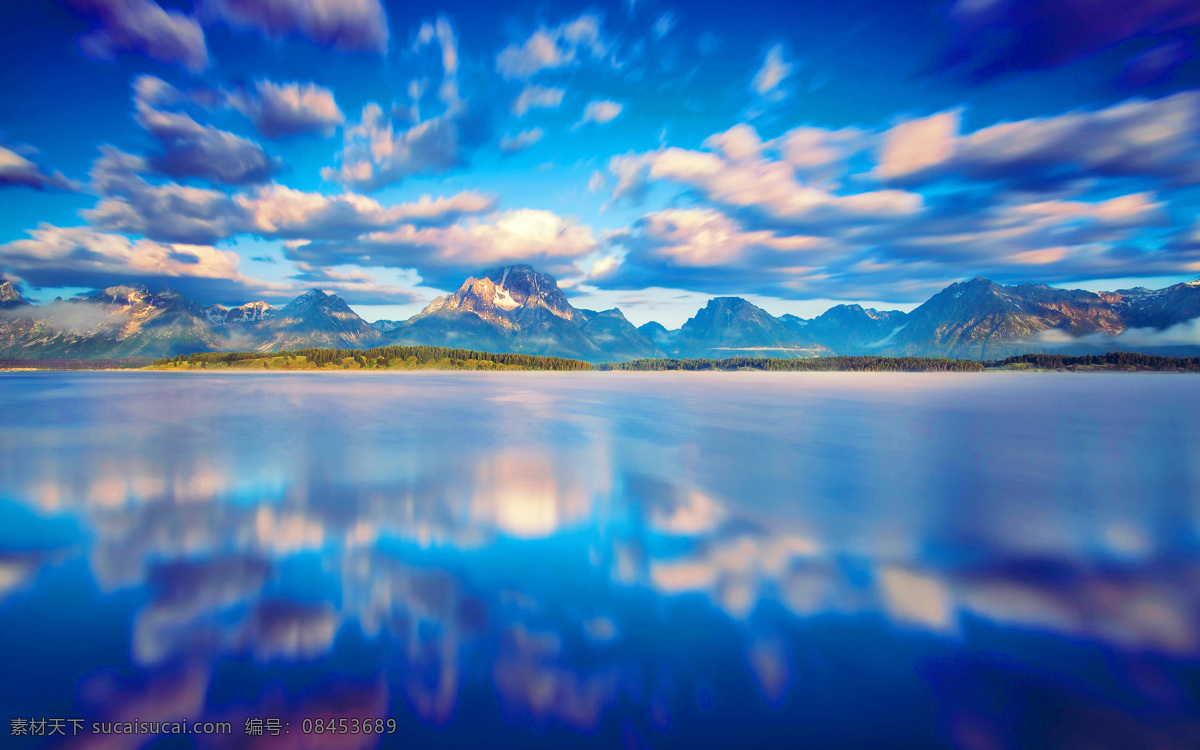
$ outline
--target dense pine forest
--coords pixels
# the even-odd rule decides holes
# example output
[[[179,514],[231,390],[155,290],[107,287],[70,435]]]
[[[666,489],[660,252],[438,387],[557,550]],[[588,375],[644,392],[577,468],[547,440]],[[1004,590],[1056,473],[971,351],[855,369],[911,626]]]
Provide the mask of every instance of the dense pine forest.
[[[749,358],[705,359],[644,359],[626,363],[601,365],[596,369],[609,370],[655,371],[675,370],[694,371],[717,370],[746,370],[814,372],[837,371],[870,372],[978,372],[984,369],[984,363],[971,360],[943,359],[916,357],[841,356],[801,359]]]
[[[131,357],[119,359],[0,359],[0,370],[14,369],[21,370],[103,370],[126,369],[140,369],[153,364],[155,360],[145,357]]]
[[[1097,369],[1107,369],[1127,371],[1167,371],[1200,372],[1200,357],[1171,357],[1156,355],[1126,352],[1111,352],[1103,355],[1070,356],[1051,354],[1026,354],[986,363],[989,369],[1001,368],[1014,369],[1026,368],[1057,370]]]
[[[374,370],[406,369],[524,370],[576,371],[593,369],[589,363],[571,359],[508,353],[493,353],[428,346],[404,346],[396,345],[367,349],[337,349],[309,348],[270,353],[250,352],[197,353],[158,360],[151,366],[155,369],[348,369]]]
[[[1028,354],[990,361],[916,357],[836,356],[789,360],[758,358],[702,359],[645,359],[627,363],[599,365],[597,369],[648,371],[677,370],[701,371],[706,370],[752,370],[818,372],[831,371],[854,372],[981,372],[987,370],[1071,370],[1166,371],[1200,372],[1200,357],[1179,358],[1126,352],[1115,352],[1102,355],[1070,356],[1050,354]]]

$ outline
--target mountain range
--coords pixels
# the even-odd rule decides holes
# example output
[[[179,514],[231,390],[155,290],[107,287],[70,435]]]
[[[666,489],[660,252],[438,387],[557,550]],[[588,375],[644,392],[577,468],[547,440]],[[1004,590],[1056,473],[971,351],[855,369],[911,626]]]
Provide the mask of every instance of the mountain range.
[[[365,347],[389,344],[422,344],[488,351],[560,356],[599,362],[648,358],[805,357],[841,354],[872,354],[991,359],[1027,352],[1088,353],[1119,350],[1189,355],[1200,354],[1200,281],[1154,290],[1141,288],[1098,293],[1032,284],[1005,286],[983,278],[952,284],[909,313],[866,309],[858,305],[836,305],[816,318],[777,317],[739,297],[715,297],[676,331],[653,322],[635,328],[617,308],[600,312],[574,308],[552,277],[527,266],[507,266],[468,278],[455,293],[436,299],[409,320],[365,322],[339,297],[312,289],[281,308],[255,301],[236,307],[198,304],[169,289],[153,291],[138,285],[122,285],[43,305],[31,305],[10,282],[0,283],[0,359],[45,359],[157,357],[200,351],[254,350],[267,352],[306,347]]]

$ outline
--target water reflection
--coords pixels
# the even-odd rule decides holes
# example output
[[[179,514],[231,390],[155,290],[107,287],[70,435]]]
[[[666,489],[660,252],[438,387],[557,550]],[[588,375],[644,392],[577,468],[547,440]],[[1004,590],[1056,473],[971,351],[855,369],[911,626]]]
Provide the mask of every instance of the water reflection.
[[[93,721],[231,721],[235,736],[192,738],[200,747],[548,746],[785,746],[801,735],[817,747],[1194,747],[1200,737],[1200,381],[1192,377],[631,375],[83,374],[8,376],[0,396],[0,603],[2,703],[15,715],[70,715]],[[316,717],[397,717],[395,736],[302,736],[300,723]],[[68,747],[140,747],[148,738],[86,735],[59,740]],[[241,727],[252,716],[290,722],[293,734],[246,736]],[[51,657],[70,638],[72,659]]]

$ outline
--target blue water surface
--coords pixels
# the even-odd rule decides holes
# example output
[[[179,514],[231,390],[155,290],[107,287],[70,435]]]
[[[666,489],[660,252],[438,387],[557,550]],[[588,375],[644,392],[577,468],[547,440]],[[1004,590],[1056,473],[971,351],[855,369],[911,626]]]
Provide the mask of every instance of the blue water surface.
[[[1200,377],[1168,374],[464,373],[79,373],[0,374],[0,716],[0,746],[92,748],[963,748],[967,750],[1200,748]],[[179,722],[228,722],[224,735],[99,734],[92,723]],[[15,734],[22,719],[79,719],[83,730],[56,736]],[[358,733],[315,731],[313,720],[359,719]],[[360,731],[367,719],[390,719],[382,734]]]

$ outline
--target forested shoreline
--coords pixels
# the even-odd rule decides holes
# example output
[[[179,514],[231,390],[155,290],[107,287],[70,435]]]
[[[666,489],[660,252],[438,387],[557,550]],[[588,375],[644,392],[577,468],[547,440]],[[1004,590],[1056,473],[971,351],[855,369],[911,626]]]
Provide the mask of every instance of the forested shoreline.
[[[796,359],[753,358],[702,359],[650,359],[594,365],[580,360],[512,353],[493,353],[442,347],[397,345],[366,349],[308,348],[276,352],[203,352],[153,360],[146,358],[79,360],[0,360],[0,369],[11,370],[407,370],[424,369],[498,371],[745,371],[788,372],[937,372],[1044,371],[1200,372],[1200,357],[1177,357],[1125,352],[1076,356],[1049,354],[1027,354],[989,361],[917,357],[837,356]]]

